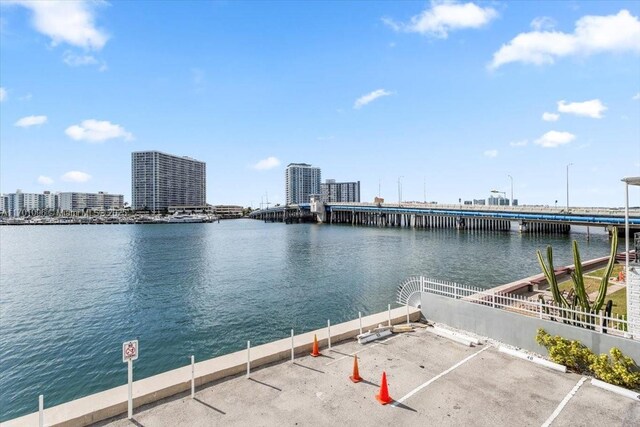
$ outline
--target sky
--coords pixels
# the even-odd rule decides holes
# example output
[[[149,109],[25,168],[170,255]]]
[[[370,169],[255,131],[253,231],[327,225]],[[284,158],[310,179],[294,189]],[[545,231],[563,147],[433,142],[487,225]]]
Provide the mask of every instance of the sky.
[[[304,162],[321,167],[323,180],[360,181],[362,201],[372,201],[376,195],[396,203],[400,183],[403,200],[448,203],[490,197],[492,190],[513,194],[520,204],[566,205],[568,177],[570,206],[625,206],[623,176],[640,176],[640,1],[523,1],[281,2],[189,1],[1,1],[0,8],[0,192],[105,191],[131,197],[131,151],[155,150],[195,158],[207,163],[207,203],[258,207],[262,201],[284,203],[284,171],[288,163]],[[640,188],[631,188],[630,204],[640,206]]]

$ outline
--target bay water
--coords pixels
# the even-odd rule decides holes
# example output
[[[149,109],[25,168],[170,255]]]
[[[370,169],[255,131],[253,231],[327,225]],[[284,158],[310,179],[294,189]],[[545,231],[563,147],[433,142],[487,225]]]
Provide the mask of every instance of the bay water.
[[[246,348],[247,339],[255,345],[287,337],[292,327],[298,334],[325,326],[328,318],[333,324],[385,310],[390,302],[394,308],[396,286],[413,274],[489,288],[540,272],[534,253],[550,244],[554,247],[555,266],[572,264],[571,240],[579,240],[583,260],[608,255],[609,239],[601,230],[587,239],[587,234],[553,235],[474,231],[405,229],[306,224],[287,225],[243,219],[209,224],[24,226],[0,226],[0,422],[38,410],[38,394],[44,394],[47,407],[126,383],[126,365],[122,363],[121,349],[123,341],[139,339],[140,356],[134,365],[134,379],[140,379],[188,364],[192,353],[198,361]]]

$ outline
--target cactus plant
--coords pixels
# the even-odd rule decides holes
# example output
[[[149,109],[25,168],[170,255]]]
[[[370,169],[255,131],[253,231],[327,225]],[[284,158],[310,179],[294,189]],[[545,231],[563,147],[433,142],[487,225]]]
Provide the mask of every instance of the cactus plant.
[[[537,252],[537,258],[544,275],[548,282],[555,302],[560,306],[565,307],[569,306],[568,302],[561,293],[559,289],[553,265],[553,252],[551,246],[547,246],[547,254],[548,262],[549,266],[547,267],[539,250]]]
[[[618,235],[617,228],[613,227],[612,234],[610,256],[605,272],[602,278],[600,283],[598,295],[595,300],[593,306],[593,310],[597,313],[601,308],[604,303],[607,292],[608,285],[609,279],[613,270],[615,261],[615,257],[617,249],[618,243]]]
[[[589,312],[590,310],[590,305],[588,295],[586,292],[579,249],[577,241],[574,240],[572,245],[574,260],[574,267],[575,269],[571,276],[575,293],[578,299],[578,301],[583,310]]]
[[[590,313],[597,314],[601,309],[604,304],[607,293],[609,279],[614,267],[618,241],[617,228],[614,227],[612,231],[611,247],[609,260],[600,283],[598,294],[592,305],[589,300],[584,281],[582,266],[578,243],[574,240],[572,246],[575,270],[571,275],[574,295],[570,295],[569,298],[565,298],[560,291],[558,285],[553,266],[553,254],[551,246],[547,246],[548,267],[544,261],[541,252],[537,250],[537,255],[538,261],[550,287],[554,300],[559,306],[575,309],[578,304],[583,311]]]

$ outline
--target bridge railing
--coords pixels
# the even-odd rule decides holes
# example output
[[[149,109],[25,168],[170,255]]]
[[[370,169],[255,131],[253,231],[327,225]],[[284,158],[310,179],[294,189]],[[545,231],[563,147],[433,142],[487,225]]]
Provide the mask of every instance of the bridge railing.
[[[475,205],[453,204],[439,204],[415,202],[389,203],[384,203],[380,205],[373,203],[362,202],[358,203],[348,202],[333,202],[327,204],[333,206],[360,206],[390,208],[399,208],[397,207],[412,208],[443,209],[468,210],[480,210],[489,212],[494,211],[507,212],[530,213],[567,214],[567,209],[564,207],[557,207],[534,205],[521,205],[517,206],[497,205]],[[614,216],[624,216],[624,209],[606,208],[596,208],[572,207],[568,211],[573,214],[599,215]],[[640,215],[640,209],[630,209],[630,216],[636,216]]]
[[[423,292],[462,300],[466,302],[478,304],[497,309],[506,310],[514,313],[567,324],[592,330],[597,332],[620,336],[629,337],[627,320],[619,315],[608,315],[602,310],[598,312],[591,312],[577,308],[562,307],[551,301],[545,301],[541,299],[531,299],[526,296],[500,292],[446,281],[430,279],[422,276],[408,278],[398,289],[398,304],[415,304],[414,297],[416,293]]]

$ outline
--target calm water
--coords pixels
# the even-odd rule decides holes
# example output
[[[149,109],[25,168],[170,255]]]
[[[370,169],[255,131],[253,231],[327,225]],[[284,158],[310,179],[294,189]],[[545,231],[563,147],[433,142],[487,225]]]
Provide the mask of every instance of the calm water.
[[[368,314],[384,310],[395,301],[395,287],[408,276],[420,274],[488,288],[539,272],[534,250],[553,244],[558,266],[572,263],[569,236],[532,236],[515,233],[486,233],[439,230],[384,229],[346,226],[266,224],[248,219],[209,224],[0,227],[0,422],[37,410],[38,394],[44,394],[47,407],[126,383],[126,367],[121,358],[121,342],[136,338],[140,340],[140,359],[135,363],[134,376],[138,379],[188,364],[188,356],[194,353],[197,361],[245,348],[247,339],[257,344],[288,336],[291,327],[300,332],[323,327],[329,317],[333,324],[357,317],[358,310]],[[580,243],[583,259],[607,255],[609,244],[606,235],[593,235],[588,243],[584,234],[572,234]]]

